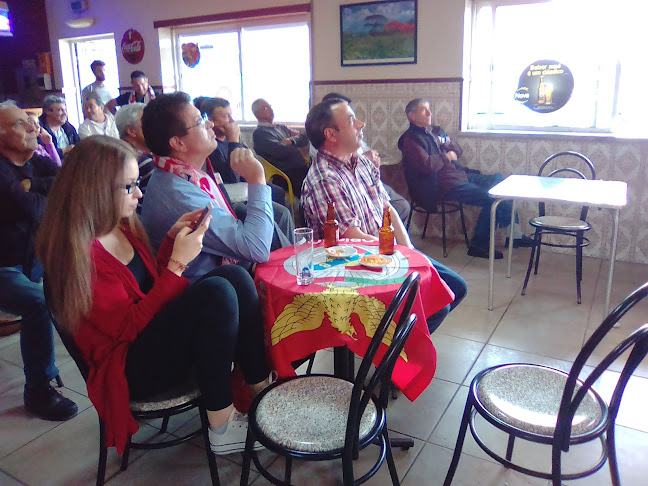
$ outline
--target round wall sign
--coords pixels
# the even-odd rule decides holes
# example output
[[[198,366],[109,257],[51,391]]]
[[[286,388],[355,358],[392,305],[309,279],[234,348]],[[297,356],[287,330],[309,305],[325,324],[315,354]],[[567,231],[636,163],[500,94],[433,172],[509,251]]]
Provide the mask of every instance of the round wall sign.
[[[514,94],[514,99],[533,111],[540,113],[550,113],[562,108],[569,100],[572,94],[574,86],[573,75],[567,66],[555,60],[540,60],[528,65],[520,76],[518,87]]]
[[[183,61],[189,68],[193,68],[199,63],[200,59],[200,50],[198,45],[194,43],[185,43],[181,45],[182,53],[182,57]]]
[[[122,54],[126,61],[132,64],[137,64],[141,62],[144,56],[145,48],[144,40],[140,33],[133,29],[129,29],[123,35],[121,43],[121,48]]]

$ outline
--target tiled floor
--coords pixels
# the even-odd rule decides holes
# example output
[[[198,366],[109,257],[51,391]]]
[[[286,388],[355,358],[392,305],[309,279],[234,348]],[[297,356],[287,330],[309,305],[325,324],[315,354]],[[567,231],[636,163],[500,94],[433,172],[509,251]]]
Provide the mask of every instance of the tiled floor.
[[[469,293],[466,299],[446,320],[433,337],[438,353],[438,372],[429,387],[416,402],[411,403],[402,396],[390,404],[388,422],[394,436],[405,435],[415,438],[415,447],[407,451],[394,451],[397,467],[404,486],[441,485],[449,465],[470,380],[479,370],[495,364],[520,361],[544,364],[567,370],[584,342],[601,320],[608,263],[593,259],[585,260],[582,306],[575,303],[574,256],[543,253],[539,276],[532,278],[526,297],[520,295],[529,250],[515,250],[513,277],[506,280],[504,260],[497,262],[495,309],[486,311],[488,261],[466,257],[464,246],[456,245],[445,262],[465,277],[469,285]],[[66,423],[45,422],[26,415],[22,405],[23,378],[18,340],[15,336],[0,339],[0,485],[86,485],[95,484],[98,432],[96,413],[87,398],[84,383],[60,342],[57,347],[57,362],[66,386],[63,393],[77,402],[81,413]],[[119,473],[116,452],[110,450],[107,476],[109,485],[160,485],[209,484],[208,469],[200,440],[182,446],[159,451],[133,453],[127,471]],[[648,416],[643,408],[648,398],[648,365],[647,361],[640,367],[627,388],[618,421],[617,444],[622,480],[625,486],[648,485]],[[547,485],[547,481],[528,478],[505,469],[485,455],[470,437],[466,443],[453,486],[494,486]],[[292,477],[295,484],[318,485],[340,484],[341,471],[339,463],[297,463]],[[648,279],[648,266],[617,263],[612,299],[614,305],[633,289]],[[606,352],[632,329],[648,320],[648,301],[622,320],[620,328],[613,330],[604,347]],[[223,486],[238,484],[241,458],[237,455],[217,459]],[[516,448],[516,456],[529,465],[549,464],[547,449],[520,443]],[[566,460],[567,469],[597,459],[596,447],[574,447]],[[608,470],[605,466],[595,476],[568,484],[591,486],[610,485]],[[170,434],[180,433],[197,423],[197,414],[188,414],[170,425]],[[441,260],[438,240],[413,238],[420,249]],[[605,374],[597,386],[609,398],[619,366],[615,364],[612,371]],[[332,370],[332,352],[319,352],[316,365],[318,370]],[[383,467],[367,484],[391,485],[387,468]],[[141,425],[140,435],[155,440],[158,423]],[[265,452],[263,460],[278,472],[284,462]],[[360,456],[357,471],[370,464],[373,446]],[[506,444],[501,434],[487,429],[484,434],[496,443]],[[269,484],[255,473],[251,477],[255,486]]]

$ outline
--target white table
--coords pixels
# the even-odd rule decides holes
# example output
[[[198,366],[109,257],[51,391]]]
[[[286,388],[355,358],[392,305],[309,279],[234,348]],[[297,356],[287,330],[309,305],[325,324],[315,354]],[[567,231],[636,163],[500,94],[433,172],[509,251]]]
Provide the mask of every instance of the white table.
[[[232,203],[242,202],[246,202],[248,199],[248,182],[239,182],[235,183],[224,184],[224,186],[230,199]]]
[[[569,178],[544,177],[524,175],[512,175],[489,190],[489,194],[496,199],[491,208],[490,232],[488,309],[493,310],[494,257],[495,247],[495,217],[496,209],[503,200],[512,200],[512,221],[514,216],[516,200],[531,200],[541,202],[565,202],[607,209],[611,210],[613,218],[613,229],[611,241],[609,270],[604,310],[604,315],[608,315],[616,252],[620,209],[627,205],[627,183],[619,181],[592,180]],[[510,225],[507,277],[511,277],[511,269],[513,242],[513,225]]]

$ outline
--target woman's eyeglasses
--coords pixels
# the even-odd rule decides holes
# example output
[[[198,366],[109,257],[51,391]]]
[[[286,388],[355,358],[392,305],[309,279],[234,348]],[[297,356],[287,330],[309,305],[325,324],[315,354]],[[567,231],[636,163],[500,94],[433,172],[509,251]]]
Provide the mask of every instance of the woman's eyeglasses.
[[[128,194],[132,194],[135,189],[135,188],[139,188],[141,183],[141,179],[139,177],[137,180],[129,184],[122,186],[125,190],[127,195]]]

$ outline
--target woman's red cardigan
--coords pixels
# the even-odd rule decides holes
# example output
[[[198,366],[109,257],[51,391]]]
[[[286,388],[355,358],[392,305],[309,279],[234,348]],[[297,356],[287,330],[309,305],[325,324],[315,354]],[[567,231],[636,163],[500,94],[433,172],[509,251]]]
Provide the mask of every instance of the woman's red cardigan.
[[[105,446],[114,446],[121,455],[130,436],[139,429],[130,411],[128,386],[125,375],[125,364],[129,346],[138,336],[165,304],[179,296],[189,284],[188,280],[175,274],[166,268],[172,250],[173,240],[166,238],[158,254],[159,272],[145,243],[134,236],[127,228],[123,228],[125,235],[142,258],[147,269],[155,279],[153,287],[146,295],[141,292],[135,278],[129,269],[106,250],[97,239],[92,243],[91,254],[94,270],[92,282],[92,307],[88,316],[80,322],[74,337],[89,368],[87,383],[88,395],[105,425]]]

